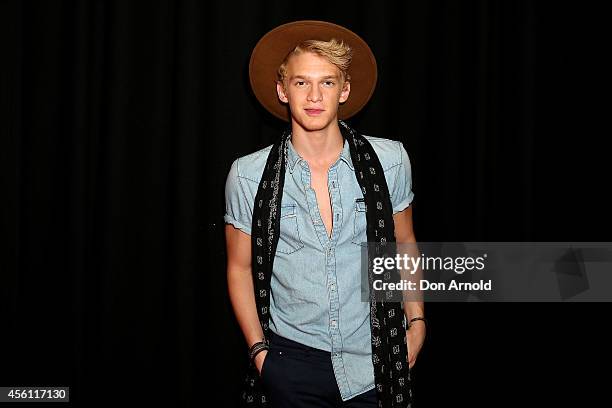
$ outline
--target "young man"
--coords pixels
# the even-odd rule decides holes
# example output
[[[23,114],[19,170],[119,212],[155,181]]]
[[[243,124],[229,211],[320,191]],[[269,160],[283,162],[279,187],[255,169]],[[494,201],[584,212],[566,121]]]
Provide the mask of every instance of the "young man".
[[[238,159],[232,164],[226,183],[226,228],[229,293],[236,316],[247,342],[251,361],[242,400],[249,406],[296,407],[407,407],[411,405],[410,370],[424,341],[425,331],[422,302],[364,302],[361,298],[361,244],[367,241],[416,242],[412,226],[411,168],[407,154],[400,142],[360,135],[342,121],[358,112],[369,100],[376,84],[376,63],[370,49],[360,37],[343,27],[320,21],[300,21],[279,26],[261,38],[253,52],[250,65],[251,85],[256,96],[266,109],[279,118],[290,122],[290,127],[274,145]],[[411,323],[406,331],[406,317]]]

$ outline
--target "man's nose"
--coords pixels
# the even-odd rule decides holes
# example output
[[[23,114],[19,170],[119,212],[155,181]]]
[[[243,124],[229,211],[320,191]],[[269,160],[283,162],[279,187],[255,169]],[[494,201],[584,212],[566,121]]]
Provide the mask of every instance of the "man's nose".
[[[318,86],[312,86],[309,93],[308,94],[308,100],[313,102],[317,102],[321,100],[322,100],[322,93]]]

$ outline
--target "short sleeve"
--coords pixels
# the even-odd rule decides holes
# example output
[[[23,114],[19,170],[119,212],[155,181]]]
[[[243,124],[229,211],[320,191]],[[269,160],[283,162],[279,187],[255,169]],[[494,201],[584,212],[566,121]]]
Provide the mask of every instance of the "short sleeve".
[[[235,227],[250,235],[251,235],[252,215],[252,204],[248,199],[243,183],[247,180],[241,180],[239,173],[239,160],[237,159],[233,162],[228,174],[225,187],[225,212],[224,219],[225,223],[231,224]]]
[[[397,170],[395,177],[395,181],[391,190],[391,200],[393,208],[393,215],[407,208],[413,200],[414,196],[412,189],[412,185],[411,164],[407,153],[402,143],[398,142],[401,160],[400,164],[396,166]]]

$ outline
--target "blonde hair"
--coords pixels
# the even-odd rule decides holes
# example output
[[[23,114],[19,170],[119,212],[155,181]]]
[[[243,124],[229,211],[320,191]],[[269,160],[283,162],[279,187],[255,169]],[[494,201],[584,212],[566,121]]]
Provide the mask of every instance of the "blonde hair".
[[[350,76],[348,72],[352,59],[352,50],[350,46],[343,41],[332,38],[330,41],[310,40],[306,40],[297,45],[284,59],[277,71],[277,78],[279,82],[283,83],[287,73],[287,65],[291,56],[298,55],[307,52],[311,52],[324,58],[339,69],[345,82],[350,82]]]

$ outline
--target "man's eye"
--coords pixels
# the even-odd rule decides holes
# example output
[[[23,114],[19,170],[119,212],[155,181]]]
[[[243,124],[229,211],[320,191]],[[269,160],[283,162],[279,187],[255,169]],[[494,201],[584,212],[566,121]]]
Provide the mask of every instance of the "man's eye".
[[[296,85],[301,86],[305,84],[305,82],[303,81],[298,81],[297,80]]]
[[[332,81],[325,81],[325,84],[328,86],[333,86],[334,84],[334,82]]]

